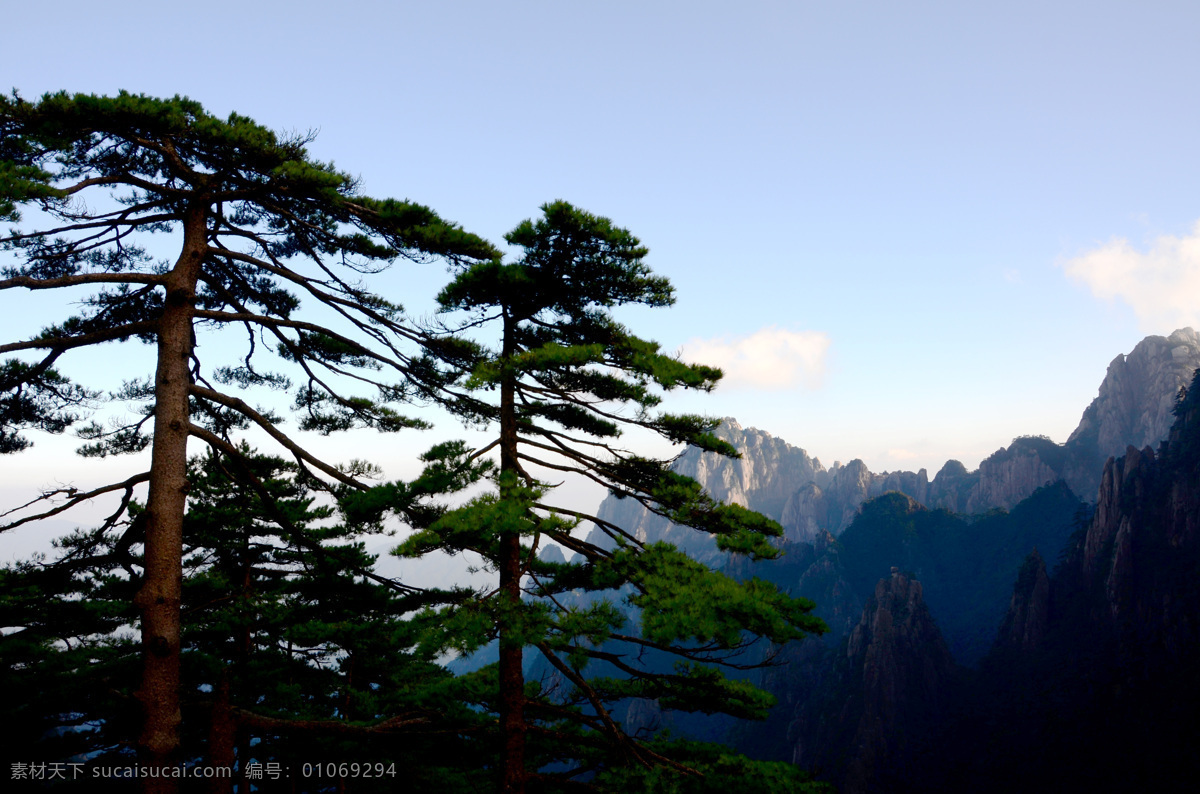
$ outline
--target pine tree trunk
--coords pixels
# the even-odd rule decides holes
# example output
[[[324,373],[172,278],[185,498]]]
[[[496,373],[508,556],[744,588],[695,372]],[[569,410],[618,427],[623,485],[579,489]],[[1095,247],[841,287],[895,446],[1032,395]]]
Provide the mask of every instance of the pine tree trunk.
[[[237,765],[237,794],[250,794],[252,785],[248,773],[247,765],[252,755],[252,749],[251,742],[254,737],[249,734],[248,730],[239,730],[236,749]]]
[[[504,602],[499,623],[499,663],[500,721],[503,740],[501,791],[505,794],[524,794],[526,781],[525,756],[526,729],[523,710],[525,703],[523,669],[523,646],[521,640],[513,637],[508,617],[516,614],[520,604],[521,552],[520,537],[517,527],[511,527],[502,535],[500,543],[500,597]],[[506,498],[505,490],[512,487],[507,477],[518,476],[517,447],[517,428],[515,416],[515,373],[505,372],[502,376],[500,391],[500,447],[501,499]],[[504,321],[504,338],[501,365],[506,367],[515,351],[512,341],[513,321],[506,311]]]
[[[167,278],[165,304],[158,331],[158,359],[155,380],[155,411],[144,551],[144,581],[134,603],[140,608],[143,649],[143,679],[137,697],[144,713],[139,748],[143,764],[158,772],[143,779],[144,792],[175,792],[178,786],[169,769],[179,762],[181,617],[182,563],[182,530],[187,488],[188,391],[190,380],[188,366],[193,346],[192,321],[196,287],[207,244],[205,205],[197,203],[184,213],[184,248]]]
[[[252,647],[252,625],[253,567],[250,545],[250,529],[242,538],[241,618],[234,651],[234,668],[238,685],[239,702],[246,702],[247,688],[246,683],[249,677],[249,663]],[[251,738],[246,731],[239,731],[236,747],[238,780],[237,787],[238,794],[247,794],[252,790],[246,767],[251,754]]]
[[[216,696],[211,715],[209,735],[209,762],[213,768],[226,768],[232,770],[236,759],[236,750],[237,722],[232,710],[230,674],[227,668],[222,671],[215,693]],[[227,777],[217,776],[210,781],[209,791],[213,794],[233,794],[233,779],[231,775]]]

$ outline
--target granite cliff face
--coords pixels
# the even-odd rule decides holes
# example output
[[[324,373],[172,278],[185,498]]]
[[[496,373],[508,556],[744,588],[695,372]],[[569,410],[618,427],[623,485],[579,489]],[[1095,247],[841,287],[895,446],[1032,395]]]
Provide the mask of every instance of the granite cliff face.
[[[1168,436],[1173,420],[1172,409],[1180,389],[1190,382],[1200,363],[1200,333],[1185,327],[1166,337],[1150,335],[1137,344],[1130,353],[1117,356],[1109,365],[1097,396],[1081,415],[1080,424],[1061,446],[1041,437],[1017,439],[1005,450],[1000,450],[982,462],[978,471],[979,479],[961,502],[960,510],[971,514],[995,507],[1010,508],[1038,487],[1061,477],[1081,499],[1095,501],[1106,459],[1123,455],[1128,447],[1153,449]]]
[[[1030,507],[1057,491],[1070,493],[1061,482],[1005,513],[973,520],[925,511],[897,494],[870,502],[837,544],[843,579],[855,583],[851,557],[868,549],[927,571],[927,584],[896,571],[879,584],[839,650],[829,650],[824,675],[810,663],[802,689],[789,691],[791,757],[849,792],[1075,790],[1107,792],[1191,790],[1200,771],[1200,726],[1193,717],[1200,708],[1200,576],[1200,373],[1190,385],[1165,444],[1156,449],[1130,447],[1103,467],[1095,508],[1081,514],[1052,576],[1036,543],[1015,576],[1006,614],[978,671],[955,667],[933,616],[935,583],[949,571],[962,571],[962,560],[946,567],[910,554],[935,518],[948,528],[928,548],[946,554],[957,540],[974,548],[995,536],[1001,520],[1025,525],[1036,518]],[[894,514],[894,531],[857,539],[869,521]],[[962,471],[947,475],[962,482]]]
[[[1043,460],[1038,449],[1026,440],[1018,440],[1013,442],[1008,449],[999,451],[980,463],[978,484],[969,491],[963,511],[969,514],[979,513],[997,507],[1010,509],[1027,497],[1036,489],[1059,479],[1060,474]]]
[[[837,464],[827,472],[826,483],[822,488],[816,481],[804,484],[790,495],[778,519],[784,528],[787,542],[811,542],[823,531],[838,535],[852,522],[865,501],[891,491],[903,492],[920,501],[925,500],[929,486],[927,474],[923,468],[918,472],[897,472],[877,474],[870,472],[863,461],[856,459],[844,466]]]
[[[798,483],[810,483],[819,486],[829,483],[829,473],[818,460],[810,457],[805,451],[755,428],[742,428],[735,419],[725,418],[714,434],[733,445],[742,454],[740,459],[732,459],[691,448],[683,453],[675,465],[675,470],[700,482],[709,494],[720,501],[744,506],[778,519],[788,498]],[[721,557],[711,539],[689,528],[678,527],[647,510],[631,498],[623,500],[610,496],[599,507],[596,517],[620,526],[642,541],[662,540],[673,543],[698,559],[711,562]],[[590,542],[607,545],[607,536],[593,531]]]
[[[946,707],[954,674],[954,663],[924,601],[921,584],[895,569],[889,578],[880,580],[842,651],[825,698],[802,706],[792,727],[795,744],[793,761],[801,766],[817,769],[847,794],[901,790],[913,776],[912,768],[934,750],[934,729]]]
[[[741,454],[741,459],[731,459],[689,448],[681,457],[674,468],[680,473],[694,478],[705,485],[709,493],[719,501],[741,505],[771,516],[778,516],[797,483],[812,482],[822,486],[829,482],[829,474],[819,460],[810,457],[805,451],[756,428],[742,428],[733,418],[725,418],[716,432],[717,436],[733,445]]]
[[[1200,366],[1200,335],[1190,327],[1174,331],[1169,337],[1149,336],[1141,342],[1127,355],[1118,355],[1110,364],[1097,396],[1085,411],[1078,426],[1064,445],[1071,453],[1071,459],[1063,474],[1075,492],[1090,499],[1099,488],[1101,467],[1108,458],[1123,455],[1128,445],[1136,448],[1155,447],[1166,438],[1173,421],[1172,409],[1179,390],[1191,381],[1193,372]]]
[[[1193,752],[1200,735],[1194,716],[1200,708],[1200,679],[1195,670],[1200,653],[1200,413],[1200,377],[1193,379],[1166,443],[1158,448],[1126,446],[1123,456],[1109,459],[1102,471],[1095,510],[1050,577],[1036,554],[1026,560],[1014,589],[1011,605],[995,646],[957,719],[946,726],[947,756],[963,766],[961,787],[973,781],[988,781],[981,791],[1086,789],[1091,791],[1190,790],[1200,770],[1200,758]]]
[[[1035,652],[1041,649],[1048,629],[1050,604],[1049,599],[1050,583],[1044,561],[1035,547],[1019,572],[1008,612],[1000,628],[996,645],[1005,650],[1023,653]]]
[[[1091,594],[1095,603],[1089,614],[1097,630],[1110,632],[1127,658],[1143,657],[1146,644],[1175,655],[1183,648],[1200,648],[1200,582],[1195,575],[1200,569],[1200,394],[1193,394],[1182,405],[1182,413],[1157,455],[1149,446],[1139,451],[1130,445],[1122,458],[1110,459],[1104,468],[1094,517],[1072,561],[1082,592]],[[1200,377],[1190,387],[1200,392]]]

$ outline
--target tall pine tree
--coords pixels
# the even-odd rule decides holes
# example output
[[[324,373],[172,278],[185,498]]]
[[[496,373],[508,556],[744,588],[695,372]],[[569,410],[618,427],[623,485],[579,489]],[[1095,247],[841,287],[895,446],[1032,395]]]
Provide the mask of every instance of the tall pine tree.
[[[617,323],[610,309],[625,304],[666,307],[675,299],[669,281],[650,272],[643,260],[647,252],[634,235],[560,200],[543,206],[544,218],[522,223],[505,238],[523,252],[514,262],[488,261],[464,268],[438,297],[447,320],[459,319],[475,340],[459,336],[454,408],[468,421],[495,429],[494,441],[475,451],[451,444],[431,451],[425,477],[359,498],[357,510],[390,505],[419,529],[397,551],[415,557],[437,550],[477,553],[499,575],[495,589],[472,601],[448,600],[440,612],[446,645],[466,652],[493,638],[498,640],[499,663],[480,672],[479,705],[498,714],[500,789],[508,794],[600,776],[594,781],[697,779],[721,766],[702,754],[686,759],[688,744],[656,745],[629,737],[614,716],[614,706],[631,698],[654,699],[665,708],[762,717],[771,697],[722,673],[722,666],[753,666],[742,653],[758,638],[781,643],[825,630],[807,601],[791,598],[763,581],[737,582],[700,565],[667,543],[644,543],[624,528],[555,502],[545,474],[585,477],[679,524],[714,534],[719,548],[763,559],[778,554],[769,539],[782,533],[778,524],[738,506],[717,504],[692,480],[670,471],[670,459],[650,459],[624,448],[619,439],[627,429],[647,430],[672,442],[732,455],[737,451],[711,434],[715,421],[657,412],[663,392],[678,388],[710,390],[722,375],[718,369],[681,362]],[[457,471],[465,482],[489,473],[496,489],[455,509],[417,509],[449,474]],[[549,540],[576,553],[567,564],[541,560],[537,552]],[[555,687],[525,679],[531,648]],[[609,541],[589,543],[574,532],[581,521],[591,521]],[[491,469],[483,454],[498,450],[498,466]],[[480,344],[480,336],[494,329],[493,343]],[[797,784],[793,772],[770,769]]]
[[[362,425],[387,432],[423,424],[395,412],[387,403],[435,386],[421,360],[420,335],[402,323],[398,306],[369,292],[358,280],[400,257],[475,262],[494,257],[491,246],[414,202],[366,198],[351,177],[309,157],[304,136],[281,137],[237,113],[221,120],[186,98],[164,100],[125,93],[112,97],[57,94],[30,103],[16,96],[0,98],[0,218],[20,223],[22,210],[32,210],[30,227],[15,226],[0,239],[8,260],[0,274],[0,291],[93,288],[81,311],[24,340],[0,343],[0,353],[34,357],[9,359],[0,368],[0,451],[17,451],[29,443],[20,432],[29,425],[53,432],[70,427],[97,392],[72,383],[57,369],[74,352],[107,342],[139,340],[157,347],[154,377],[133,371],[119,398],[147,400],[143,417],[118,426],[82,425],[88,454],[105,455],[151,448],[149,469],[121,482],[43,494],[63,502],[9,521],[7,528],[54,514],[99,495],[117,493],[126,506],[139,485],[149,485],[144,525],[144,571],[137,596],[143,650],[141,750],[145,763],[164,769],[179,760],[182,531],[187,490],[187,440],[193,436],[236,458],[231,432],[251,424],[270,436],[313,476],[346,487],[366,487],[354,472],[321,459],[280,428],[278,418],[245,402],[237,391],[254,386],[290,390],[303,427],[325,432]],[[202,362],[195,343],[202,329],[244,327],[248,346],[239,362]],[[172,258],[156,260],[148,236],[171,235]],[[273,350],[298,379],[262,367],[263,349]],[[300,303],[322,307],[324,322],[301,319]],[[147,788],[171,790],[173,780],[159,776]]]

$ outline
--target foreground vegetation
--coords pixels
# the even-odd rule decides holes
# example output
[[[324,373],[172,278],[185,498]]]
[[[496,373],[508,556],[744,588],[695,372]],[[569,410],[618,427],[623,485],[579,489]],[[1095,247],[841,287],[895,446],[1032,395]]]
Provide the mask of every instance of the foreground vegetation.
[[[8,692],[23,693],[5,705],[16,760],[128,765],[136,752],[145,791],[175,791],[180,765],[236,766],[237,776],[202,782],[207,789],[248,791],[254,770],[276,771],[252,785],[306,790],[394,788],[481,791],[566,790],[803,790],[813,786],[791,765],[752,762],[721,749],[661,736],[628,736],[613,705],[643,698],[666,708],[762,718],[773,699],[722,669],[762,664],[770,655],[746,653],[755,642],[779,644],[824,630],[807,603],[757,579],[740,582],[700,566],[667,544],[644,544],[624,529],[558,503],[537,471],[585,476],[681,525],[714,535],[720,548],[756,559],[775,557],[779,525],[745,509],[713,503],[695,482],[619,443],[629,427],[730,456],[708,419],[659,412],[664,393],[676,388],[709,390],[720,370],[679,361],[617,323],[609,310],[624,303],[666,308],[675,300],[669,282],[649,272],[639,240],[606,219],[556,201],[505,238],[522,255],[506,262],[492,245],[416,203],[362,196],[352,178],[308,157],[304,138],[282,138],[238,114],[221,121],[187,99],[162,100],[122,93],[116,97],[49,95],[34,104],[15,96],[0,100],[0,215],[14,224],[4,237],[0,290],[88,290],[80,311],[26,338],[0,343],[0,402],[0,452],[27,448],[26,428],[82,435],[86,456],[150,453],[146,471],[117,482],[46,492],[7,517],[6,529],[57,515],[98,496],[116,495],[119,505],[105,522],[62,540],[55,555],[2,570],[0,660]],[[429,425],[425,416],[400,413],[403,404],[435,403],[471,425],[495,430],[494,440],[475,449],[457,441],[429,449],[419,478],[378,484],[368,463],[324,461],[273,411],[245,399],[265,391],[288,395],[302,431],[330,433],[359,427],[387,434]],[[397,551],[414,558],[436,550],[474,553],[498,576],[493,588],[430,590],[379,576],[362,540],[396,518],[415,531]],[[373,293],[370,277],[399,259],[448,262],[454,271],[437,323],[414,323],[393,296]],[[126,386],[109,396],[69,379],[71,357],[94,346],[115,343],[154,345],[156,372],[121,372]],[[495,641],[499,662],[456,677],[438,663],[448,651],[470,654]],[[107,401],[141,401],[140,416],[114,425],[84,420]],[[225,327],[245,330],[244,350],[214,345],[217,361],[197,341]],[[583,521],[593,522],[613,541],[610,548],[584,543],[573,530]],[[575,553],[565,564],[542,560],[537,552],[549,540]],[[244,444],[250,427],[278,447],[263,455]],[[174,259],[156,259],[155,234],[167,237]],[[527,679],[531,653],[547,674]]]

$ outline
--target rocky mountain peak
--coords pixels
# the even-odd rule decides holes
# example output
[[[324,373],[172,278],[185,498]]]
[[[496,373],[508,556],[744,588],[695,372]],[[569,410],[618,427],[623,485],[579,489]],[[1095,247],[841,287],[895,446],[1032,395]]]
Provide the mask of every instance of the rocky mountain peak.
[[[788,499],[794,492],[798,483],[815,483],[819,487],[829,483],[829,474],[818,460],[809,456],[806,451],[756,428],[743,428],[734,418],[725,417],[714,431],[715,435],[735,447],[741,454],[740,458],[733,459],[692,447],[685,450],[674,465],[675,471],[698,481],[712,497],[722,502],[744,506],[778,520]],[[647,541],[661,540],[672,543],[701,561],[713,561],[721,557],[712,538],[688,528],[676,526],[647,510],[634,499],[621,500],[609,495],[600,506],[596,516],[624,528],[640,540]],[[594,531],[589,540],[602,546],[607,544],[607,536]]]
[[[685,451],[676,465],[676,471],[701,481],[712,496],[720,501],[742,505],[778,519],[797,482],[816,482],[820,485],[827,481],[827,472],[818,460],[810,457],[807,452],[756,428],[744,428],[733,418],[725,417],[714,434],[734,446],[741,454],[741,458],[733,459],[691,448]]]
[[[1071,488],[1085,498],[1094,499],[1099,483],[1101,469],[1106,459],[1123,455],[1128,446],[1139,448],[1156,446],[1167,437],[1174,419],[1172,411],[1178,390],[1190,382],[1195,371],[1200,365],[1200,335],[1190,327],[1177,330],[1168,336],[1149,336],[1137,344],[1130,353],[1116,356],[1109,365],[1097,396],[1084,412],[1078,426],[1064,445],[1079,462],[1065,473]]]
[[[1166,336],[1147,336],[1127,354],[1117,356],[1110,365],[1098,393],[1065,445],[1041,436],[1017,437],[1010,446],[996,451],[971,472],[958,460],[947,461],[931,482],[926,471],[873,474],[859,458],[827,469],[804,450],[754,427],[744,427],[730,416],[723,419],[715,434],[738,449],[742,458],[732,459],[690,448],[679,457],[675,471],[696,479],[717,500],[749,507],[782,523],[789,543],[811,543],[825,531],[837,536],[855,519],[864,501],[898,490],[931,509],[943,508],[955,513],[978,514],[996,508],[1011,509],[1042,487],[1062,478],[1081,499],[1095,501],[1106,459],[1123,454],[1127,446],[1155,446],[1168,435],[1176,395],[1200,365],[1200,334],[1186,327]],[[670,525],[631,500],[620,502],[610,496],[599,509],[599,517],[625,527],[641,539],[671,541],[703,561],[720,558],[711,540]]]
[[[895,678],[900,664],[897,654],[903,646],[912,645],[924,647],[928,642],[945,650],[944,644],[925,603],[921,583],[893,567],[890,576],[879,580],[873,595],[864,608],[862,618],[850,636],[846,652],[849,658],[862,662],[865,677],[872,687],[892,688],[890,680]],[[931,697],[937,682],[930,677],[922,687]],[[920,675],[935,674],[940,664],[930,669],[919,671]],[[950,666],[949,652],[945,651],[944,660]]]
[[[1001,626],[997,639],[997,648],[1027,653],[1036,651],[1041,648],[1048,629],[1050,616],[1050,582],[1045,563],[1036,546],[1026,559],[1019,571],[1008,612]]]
[[[539,550],[538,557],[541,561],[557,564],[563,564],[567,561],[561,549],[555,545],[546,545]]]
[[[906,767],[932,743],[929,728],[944,710],[954,670],[953,660],[924,600],[921,583],[894,568],[890,576],[879,581],[847,643],[843,685],[848,697],[839,714],[845,730],[853,725],[854,739],[847,745],[853,749],[842,782],[842,790],[849,793],[887,789],[878,787],[889,780],[906,778]]]

